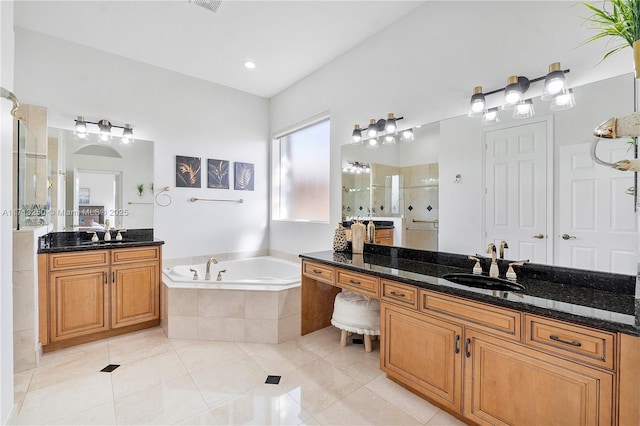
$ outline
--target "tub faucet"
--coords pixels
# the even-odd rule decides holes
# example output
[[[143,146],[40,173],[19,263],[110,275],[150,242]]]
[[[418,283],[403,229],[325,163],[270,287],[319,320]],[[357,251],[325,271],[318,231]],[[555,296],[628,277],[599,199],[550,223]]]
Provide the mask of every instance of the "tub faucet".
[[[214,258],[212,257],[207,261],[206,266],[205,276],[205,280],[209,280],[211,279],[210,268],[211,263],[217,264],[219,262]]]
[[[221,281],[222,279],[222,273],[226,273],[226,269],[225,269],[218,271],[218,272],[216,280],[218,281]]]

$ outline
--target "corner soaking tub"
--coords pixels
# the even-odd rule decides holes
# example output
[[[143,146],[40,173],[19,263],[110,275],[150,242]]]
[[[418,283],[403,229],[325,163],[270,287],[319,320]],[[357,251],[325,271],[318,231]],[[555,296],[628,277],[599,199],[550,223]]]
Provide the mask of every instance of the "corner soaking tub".
[[[210,266],[211,280],[204,280],[206,264],[182,265],[164,269],[162,276],[162,326],[169,338],[262,343],[280,343],[300,336],[301,311],[300,306],[300,264],[268,256],[260,257],[223,261]],[[194,281],[191,269],[196,270],[199,278]],[[220,281],[216,280],[219,272],[223,270]]]

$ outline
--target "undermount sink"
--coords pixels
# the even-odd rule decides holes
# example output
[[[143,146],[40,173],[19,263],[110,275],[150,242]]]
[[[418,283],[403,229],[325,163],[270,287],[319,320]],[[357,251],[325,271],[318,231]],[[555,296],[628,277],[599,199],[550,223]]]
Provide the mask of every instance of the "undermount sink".
[[[447,274],[442,277],[443,278],[454,283],[472,287],[495,290],[514,291],[524,291],[525,287],[515,282],[500,278],[481,275],[461,273],[455,274]]]

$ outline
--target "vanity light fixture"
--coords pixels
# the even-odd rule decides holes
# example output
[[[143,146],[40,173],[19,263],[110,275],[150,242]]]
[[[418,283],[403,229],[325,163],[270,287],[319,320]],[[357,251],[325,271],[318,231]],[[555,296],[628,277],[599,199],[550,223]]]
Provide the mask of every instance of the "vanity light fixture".
[[[543,93],[541,97],[542,100],[552,100],[555,96],[566,93],[568,90],[566,80],[564,73],[561,69],[561,66],[559,62],[555,62],[549,65],[549,72],[545,78]]]
[[[394,113],[389,113],[386,119],[381,119],[377,120],[373,118],[369,120],[369,124],[366,128],[362,128],[356,123],[353,128],[351,144],[362,144],[364,140],[367,140],[367,146],[374,148],[379,147],[378,138],[382,138],[382,144],[394,144],[396,141],[396,136],[399,132],[398,127],[398,121],[403,119],[403,117],[395,117]],[[410,136],[403,137],[404,140],[408,140]],[[400,133],[404,132],[403,129]]]
[[[76,120],[75,121],[74,134],[76,138],[81,139],[86,139],[88,135],[88,131],[87,129],[86,122],[83,116],[78,116]]]
[[[473,117],[481,116],[483,124],[494,124],[500,121],[497,108],[487,108],[486,96],[498,93],[504,92],[504,101],[499,108],[503,110],[514,110],[513,117],[519,119],[528,118],[534,115],[532,99],[525,99],[525,94],[532,84],[544,80],[543,93],[541,99],[551,101],[550,110],[557,111],[571,108],[576,105],[572,90],[568,88],[565,75],[571,71],[568,69],[562,70],[559,62],[555,62],[549,65],[548,75],[532,79],[523,76],[513,75],[508,78],[506,87],[482,93],[482,86],[477,86],[473,89],[468,116]]]
[[[486,103],[485,96],[482,92],[482,86],[477,86],[473,88],[473,92],[470,103],[470,109],[468,115],[470,117],[477,117],[483,115],[486,110]]]
[[[497,107],[496,107],[486,110],[482,117],[482,123],[488,125],[496,124],[500,121],[499,112]]]
[[[553,111],[557,111],[569,109],[575,106],[575,100],[574,96],[573,89],[567,89],[566,93],[562,93],[555,96],[552,100],[549,108]]]
[[[533,102],[531,99],[526,99],[517,104],[514,109],[513,116],[514,119],[525,119],[530,118],[534,115],[534,111]]]
[[[343,168],[343,172],[348,173],[357,174],[368,173],[372,170],[371,169],[369,164],[361,163],[357,161],[353,161],[355,162],[349,162],[347,166]]]
[[[362,130],[361,130],[359,125],[355,123],[354,128],[354,129],[352,133],[352,143],[355,144],[362,144]]]
[[[107,143],[111,142],[113,137],[112,130],[114,128],[118,128],[123,130],[122,136],[120,142],[123,145],[127,145],[134,142],[133,131],[133,127],[128,123],[123,126],[112,125],[109,120],[103,119],[97,122],[87,121],[83,116],[79,116],[75,119],[74,136],[79,140],[87,140],[89,135],[88,128],[88,124],[92,124],[98,126],[98,139],[100,142]]]
[[[414,133],[413,129],[406,129],[401,132],[401,136],[402,140],[407,141],[413,141],[414,139]]]
[[[375,119],[370,119],[369,125],[367,128],[366,134],[368,138],[372,139],[377,137],[378,133],[377,127],[377,123]]]

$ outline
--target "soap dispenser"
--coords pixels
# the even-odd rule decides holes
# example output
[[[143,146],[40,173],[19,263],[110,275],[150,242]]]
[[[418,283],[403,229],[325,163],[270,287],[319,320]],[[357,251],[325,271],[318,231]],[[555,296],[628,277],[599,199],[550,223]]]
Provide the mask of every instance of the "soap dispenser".
[[[374,243],[375,241],[375,225],[371,218],[370,218],[369,222],[367,226],[368,242],[370,243]]]
[[[352,253],[357,254],[363,254],[364,246],[365,239],[366,229],[365,225],[359,220],[351,225]]]
[[[492,277],[498,277],[499,275],[499,270],[498,266],[496,262],[497,256],[497,252],[495,244],[491,243],[490,243],[487,248],[487,253],[491,253],[492,258],[491,265],[489,271],[489,276]]]
[[[111,240],[110,227],[110,222],[107,218],[107,220],[105,220],[105,224],[104,226],[105,228],[104,241],[109,241]]]

